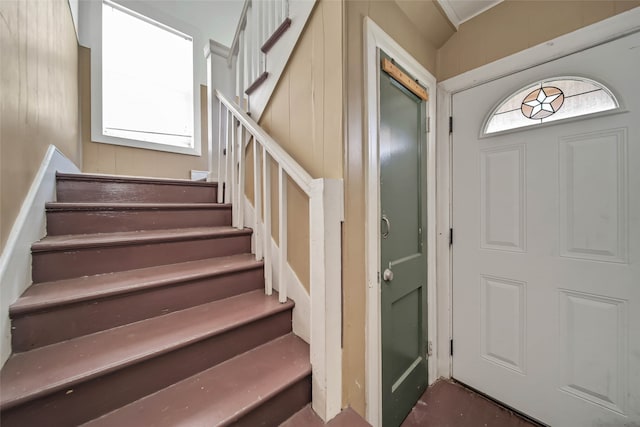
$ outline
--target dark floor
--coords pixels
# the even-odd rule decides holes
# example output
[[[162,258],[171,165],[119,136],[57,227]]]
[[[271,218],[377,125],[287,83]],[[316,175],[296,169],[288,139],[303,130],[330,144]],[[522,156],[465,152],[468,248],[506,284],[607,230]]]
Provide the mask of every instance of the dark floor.
[[[366,422],[363,418],[350,408],[347,408],[343,410],[334,418],[325,425],[311,407],[311,405],[307,405],[300,411],[295,414],[281,425],[279,427],[321,427],[325,426],[330,427],[370,427],[370,424]]]
[[[415,427],[419,426],[440,427],[540,427],[525,419],[479,394],[472,391],[460,384],[444,380],[440,380],[426,390],[403,423],[401,427]]]

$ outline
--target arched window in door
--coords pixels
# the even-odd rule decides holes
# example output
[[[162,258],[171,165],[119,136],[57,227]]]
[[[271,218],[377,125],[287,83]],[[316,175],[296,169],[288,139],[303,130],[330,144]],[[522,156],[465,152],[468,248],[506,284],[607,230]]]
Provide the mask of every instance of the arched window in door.
[[[485,121],[482,132],[483,136],[519,128],[526,128],[550,122],[614,110],[619,108],[619,103],[611,91],[603,85],[590,79],[579,77],[555,77],[530,84],[505,98],[491,113]]]

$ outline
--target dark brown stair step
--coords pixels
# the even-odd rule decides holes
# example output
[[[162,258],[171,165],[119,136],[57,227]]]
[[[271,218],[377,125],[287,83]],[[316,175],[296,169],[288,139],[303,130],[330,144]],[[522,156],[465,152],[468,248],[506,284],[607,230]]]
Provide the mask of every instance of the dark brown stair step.
[[[291,334],[270,342],[162,390],[86,424],[86,426],[125,426],[132,425],[159,426],[193,425],[210,426],[243,425],[250,426],[277,426],[310,401],[311,397],[309,350],[308,345],[298,338]]]
[[[46,204],[47,218],[47,235],[81,234],[148,230],[197,227],[224,226],[231,226],[231,205],[227,204],[207,203],[69,203],[54,202]]]
[[[290,332],[292,301],[280,305],[276,296],[267,296],[260,290],[203,305],[22,353],[12,355],[0,373],[2,388],[0,403],[3,427],[18,425],[76,425],[97,417],[202,371],[257,346]]]
[[[9,308],[12,321],[12,348],[14,352],[20,352],[141,320],[262,288],[264,284],[263,277],[263,263],[250,254],[229,256],[99,275],[34,284]]]
[[[75,235],[49,236],[32,245],[32,278],[35,283],[148,267],[251,252],[251,229],[240,230],[230,227],[195,227],[193,228]]]
[[[157,178],[147,178],[111,175],[77,174],[66,174],[58,173],[56,190],[58,202],[145,202],[168,203],[211,203],[216,201],[217,195],[217,183]]]

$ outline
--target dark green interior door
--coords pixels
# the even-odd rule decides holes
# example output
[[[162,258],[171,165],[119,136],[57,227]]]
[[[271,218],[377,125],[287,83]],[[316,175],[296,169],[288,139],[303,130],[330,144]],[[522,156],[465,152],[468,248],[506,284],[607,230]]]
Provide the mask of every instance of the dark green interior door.
[[[426,203],[424,178],[426,133],[425,125],[426,103],[380,69],[380,122],[379,139],[380,145],[381,265],[382,379],[383,391],[382,395],[383,425],[389,427],[400,425],[427,386],[426,294],[427,272],[426,244]]]

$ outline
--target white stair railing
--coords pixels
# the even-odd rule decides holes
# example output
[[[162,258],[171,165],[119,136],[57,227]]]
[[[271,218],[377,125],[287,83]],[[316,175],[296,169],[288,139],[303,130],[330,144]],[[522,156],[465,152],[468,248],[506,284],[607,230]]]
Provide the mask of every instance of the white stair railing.
[[[247,103],[250,95],[268,76],[266,69],[266,54],[272,46],[272,42],[290,25],[289,10],[289,0],[245,0],[239,23],[230,49],[229,64],[236,59],[236,97],[248,111]]]
[[[223,95],[217,90],[219,118],[218,186],[219,202],[232,203],[233,226],[239,228],[245,227],[244,203],[245,199],[246,143],[253,140],[253,204],[255,211],[252,224],[247,224],[254,229],[254,246],[256,259],[264,259],[265,293],[270,295],[277,284],[280,302],[287,302],[287,286],[285,270],[288,266],[287,251],[287,180],[292,180],[308,196],[310,237],[309,251],[310,269],[310,348],[311,352],[313,409],[325,420],[333,418],[341,409],[341,225],[343,219],[343,183],[341,179],[313,178],[270,136],[249,116],[238,106]],[[279,226],[278,265],[273,265],[271,220],[273,199],[271,181],[271,169],[273,164],[278,169],[278,222]],[[280,282],[274,285],[274,270]]]

